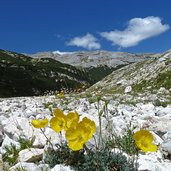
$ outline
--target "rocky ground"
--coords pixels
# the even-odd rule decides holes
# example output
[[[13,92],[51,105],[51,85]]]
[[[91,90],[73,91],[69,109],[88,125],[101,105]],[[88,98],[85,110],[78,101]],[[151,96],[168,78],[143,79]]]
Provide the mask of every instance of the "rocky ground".
[[[65,97],[61,99],[54,96],[32,97],[24,97],[0,99],[0,145],[1,143],[0,152],[0,163],[2,163],[2,155],[5,151],[4,147],[11,143],[19,147],[18,141],[21,136],[29,139],[34,137],[34,142],[32,148],[20,151],[17,164],[9,169],[11,171],[21,165],[29,171],[68,171],[72,170],[69,166],[57,165],[53,168],[49,168],[49,166],[43,162],[44,155],[44,151],[47,147],[46,138],[42,134],[40,130],[33,128],[30,123],[32,119],[45,117],[50,118],[51,114],[49,107],[55,108],[58,107],[65,112],[76,110],[80,115],[82,117],[86,116],[96,122],[97,126],[99,125],[98,118],[97,103],[95,99],[82,97],[79,95],[65,95]],[[109,100],[108,107],[108,114],[114,131],[122,136],[130,123],[131,121],[131,125],[136,126],[136,130],[143,128],[151,131],[155,138],[155,143],[159,145],[158,151],[155,153],[139,154],[138,161],[138,170],[143,171],[147,170],[154,171],[171,171],[171,105],[167,105],[166,107],[160,106],[155,106],[151,103],[139,103],[132,105],[121,104],[114,100]],[[53,131],[48,126],[45,130],[46,137],[50,138],[53,145],[59,142],[59,136]],[[103,115],[102,123],[103,133],[105,134],[107,130],[105,128],[108,123]],[[102,108],[105,100],[100,100],[100,107]],[[0,170],[2,170],[2,164],[0,164]],[[106,99],[104,95],[102,99]],[[98,137],[98,130],[96,134]]]

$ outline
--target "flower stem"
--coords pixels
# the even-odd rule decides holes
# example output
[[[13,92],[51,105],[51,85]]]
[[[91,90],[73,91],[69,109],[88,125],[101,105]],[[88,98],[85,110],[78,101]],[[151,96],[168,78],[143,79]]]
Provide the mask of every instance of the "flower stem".
[[[100,103],[100,98],[97,99],[98,105],[98,109],[99,123],[99,135],[98,144],[98,148],[100,148],[100,146],[102,139],[102,128],[101,115],[100,109],[100,105],[99,101]]]
[[[47,140],[47,141],[52,147],[53,150],[53,145],[49,139],[46,135],[44,131],[42,130],[44,129],[40,129],[43,134]]]

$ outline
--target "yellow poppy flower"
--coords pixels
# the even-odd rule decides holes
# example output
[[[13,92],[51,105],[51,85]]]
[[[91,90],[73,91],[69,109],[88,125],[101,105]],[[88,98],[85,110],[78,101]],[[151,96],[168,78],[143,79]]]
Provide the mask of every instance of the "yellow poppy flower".
[[[63,98],[64,96],[64,91],[62,91],[56,95],[58,98]]]
[[[58,133],[65,127],[65,117],[66,117],[60,109],[55,109],[54,112],[54,117],[51,118],[50,123],[50,127],[55,131]]]
[[[83,148],[83,145],[88,141],[89,137],[89,130],[87,130],[87,128],[80,124],[79,123],[76,129],[72,128],[68,129],[66,132],[66,139],[68,140],[68,144],[69,148],[73,150],[73,151],[77,151]]]
[[[141,130],[136,132],[133,136],[133,137],[138,148],[142,150],[144,152],[156,152],[157,150],[157,145],[156,145],[152,143],[154,139],[153,136],[149,131],[143,129]]]
[[[42,120],[37,120],[39,119],[33,120],[31,121],[33,122],[31,122],[34,127],[37,128],[43,128],[47,126],[48,124],[48,120],[49,119],[45,118]]]
[[[92,138],[92,137],[96,130],[96,126],[95,122],[91,120],[86,117],[84,117],[80,123],[81,124],[85,126],[83,127],[86,127],[88,129],[89,133],[89,139]]]
[[[72,127],[76,127],[78,124],[79,120],[79,116],[77,112],[76,111],[74,112],[69,112],[66,116],[65,118],[66,124],[64,129],[65,131]]]
[[[94,122],[95,121],[92,121],[86,117],[84,117],[82,121],[79,123],[78,124],[74,129],[74,127],[70,127],[66,132],[66,139],[68,140],[68,144],[69,148],[73,150],[74,151],[76,151],[82,149],[84,144],[91,138],[92,138],[93,133],[96,131],[96,126]]]

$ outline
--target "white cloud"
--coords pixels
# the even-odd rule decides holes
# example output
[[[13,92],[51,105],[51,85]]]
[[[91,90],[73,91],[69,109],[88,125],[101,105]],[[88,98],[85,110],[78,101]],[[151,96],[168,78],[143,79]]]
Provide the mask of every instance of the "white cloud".
[[[138,44],[141,41],[149,38],[160,34],[168,30],[169,29],[169,25],[161,23],[161,19],[158,17],[148,16],[150,17],[142,18],[134,18],[130,20],[129,19],[128,25],[126,29],[122,31],[117,30],[108,32],[104,32],[100,33],[101,36],[112,42],[112,45],[119,45],[119,46],[124,48],[134,46]]]
[[[90,50],[95,49],[100,49],[101,47],[100,43],[97,42],[97,40],[92,34],[88,33],[84,36],[82,37],[76,37],[70,40],[67,44],[67,45],[72,46],[76,46],[85,48]]]
[[[64,52],[58,50],[51,52],[54,54],[64,55],[69,54],[73,54],[75,52]]]

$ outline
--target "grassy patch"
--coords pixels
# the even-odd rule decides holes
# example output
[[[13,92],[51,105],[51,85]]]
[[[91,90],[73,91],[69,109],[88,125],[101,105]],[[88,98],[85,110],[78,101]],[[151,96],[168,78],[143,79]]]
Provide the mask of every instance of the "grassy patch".
[[[155,80],[154,81],[154,88],[159,89],[161,87],[165,87],[163,88],[170,89],[171,87],[171,71],[166,71],[162,73],[159,73]]]
[[[20,148],[18,148],[14,145],[12,144],[9,146],[5,146],[5,150],[6,152],[2,155],[3,161],[8,163],[10,166],[11,164],[11,166],[16,164],[17,162],[18,156],[20,151],[25,149],[30,148],[32,147],[33,141],[31,140],[29,140],[22,138],[19,139]]]
[[[164,71],[166,72],[162,72],[157,75],[156,78],[152,78],[149,80],[142,80],[142,81],[138,83],[133,85],[132,87],[134,91],[138,93],[142,93],[146,91],[148,86],[149,87],[150,87],[151,92],[153,90],[158,90],[162,87],[167,88],[165,89],[170,89],[171,87],[171,71]]]
[[[139,93],[140,93],[144,92],[149,85],[149,82],[145,80],[142,80],[140,83],[132,85],[133,91]]]
[[[133,129],[131,129],[131,127],[132,126],[128,127],[124,135],[120,136],[116,135],[118,134],[113,135],[113,136],[110,141],[110,138],[108,142],[109,147],[114,148],[112,149],[117,148],[121,150],[121,151],[126,153],[130,155],[135,155],[137,154],[137,150],[134,139],[133,138]]]

